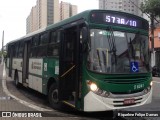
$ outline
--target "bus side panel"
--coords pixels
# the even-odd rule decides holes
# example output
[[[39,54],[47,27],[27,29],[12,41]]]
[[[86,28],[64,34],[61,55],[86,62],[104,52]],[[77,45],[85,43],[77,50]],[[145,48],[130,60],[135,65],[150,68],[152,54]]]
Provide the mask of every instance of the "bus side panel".
[[[51,78],[56,79],[58,77],[59,73],[59,60],[60,59],[51,57],[49,58],[45,58],[44,61],[43,67],[44,65],[43,69],[44,67],[43,72],[43,94],[47,94],[47,90],[48,80]]]
[[[28,86],[33,89],[42,93],[42,75],[43,63],[43,59],[29,59],[29,77]]]
[[[29,75],[29,88],[31,88],[41,93],[42,93],[42,78],[38,77],[37,77],[34,75]]]

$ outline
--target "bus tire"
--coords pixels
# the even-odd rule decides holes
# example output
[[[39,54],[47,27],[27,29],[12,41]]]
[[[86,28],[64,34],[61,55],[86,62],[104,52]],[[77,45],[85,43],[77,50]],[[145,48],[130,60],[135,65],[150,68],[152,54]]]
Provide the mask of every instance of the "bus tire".
[[[60,103],[58,97],[58,89],[56,85],[56,84],[53,83],[49,88],[48,97],[49,102],[52,108],[57,109],[61,108],[60,107]]]
[[[15,85],[18,89],[20,86],[18,75],[18,72],[15,72],[14,79]]]

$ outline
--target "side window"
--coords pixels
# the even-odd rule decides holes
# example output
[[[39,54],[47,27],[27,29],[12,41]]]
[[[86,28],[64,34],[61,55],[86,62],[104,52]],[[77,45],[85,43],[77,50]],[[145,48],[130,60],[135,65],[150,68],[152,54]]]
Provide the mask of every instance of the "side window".
[[[37,57],[38,55],[38,57],[42,57],[47,55],[47,50],[49,38],[49,34],[50,33],[46,32],[40,35],[40,43],[38,47]]]
[[[11,50],[13,51],[12,54],[13,52],[12,57],[16,57],[15,51],[16,53],[15,43],[13,46],[12,44]]]
[[[32,46],[38,46],[39,44],[39,36],[38,35],[33,37]]]
[[[52,31],[51,34],[51,38],[50,43],[59,43],[60,41],[60,31]]]
[[[50,44],[48,48],[48,56],[59,56],[59,45],[56,45]]]
[[[23,40],[22,42],[20,42],[19,46],[18,53],[17,57],[22,58],[23,56],[24,44]]]
[[[48,32],[43,34],[40,36],[40,45],[42,45],[47,44],[49,39],[48,38],[49,34],[48,36]]]
[[[10,47],[12,46],[8,45],[7,48],[7,57],[9,58],[10,57],[11,49]]]
[[[15,57],[18,57],[19,43],[18,41],[15,45]]]
[[[39,35],[37,35],[32,38],[32,43],[31,48],[30,57],[37,57],[37,54],[39,42]]]
[[[15,46],[16,44],[15,43],[8,46],[7,56],[10,57],[17,57],[16,52],[16,47]]]
[[[59,56],[59,49],[60,35],[60,31],[52,31],[51,34],[50,43],[48,47],[48,50],[47,55],[50,56]]]

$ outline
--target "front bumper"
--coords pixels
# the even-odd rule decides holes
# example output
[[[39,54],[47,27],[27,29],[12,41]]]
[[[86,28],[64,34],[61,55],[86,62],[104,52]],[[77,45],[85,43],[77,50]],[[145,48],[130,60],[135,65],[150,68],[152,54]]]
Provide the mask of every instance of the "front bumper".
[[[84,97],[84,111],[92,112],[93,111],[105,111],[109,110],[120,109],[124,108],[140,106],[146,104],[150,103],[152,100],[152,87],[151,90],[146,94],[143,93],[143,91],[138,93],[130,94],[121,94],[117,95],[113,94],[109,98],[100,96],[96,94],[91,91]],[[135,101],[135,103],[130,105],[125,105],[123,101],[127,99],[134,99]]]

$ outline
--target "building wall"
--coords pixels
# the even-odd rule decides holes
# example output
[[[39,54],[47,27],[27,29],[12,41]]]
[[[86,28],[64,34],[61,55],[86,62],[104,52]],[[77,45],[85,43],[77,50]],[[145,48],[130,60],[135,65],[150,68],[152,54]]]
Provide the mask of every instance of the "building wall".
[[[40,22],[40,28],[43,28],[47,26],[47,0],[41,0],[40,9],[40,16],[39,17],[41,21]]]
[[[35,31],[38,30],[37,23],[37,7],[35,5],[32,9],[32,27],[31,31]]]
[[[59,0],[52,0],[54,1],[53,4],[53,23],[56,23],[60,21],[60,9]]]
[[[71,16],[76,15],[78,11],[77,5],[71,5],[71,12],[72,10]]]
[[[47,25],[53,24],[53,13],[54,15],[53,11],[54,7],[53,9],[53,0],[48,0],[47,3],[47,17],[48,15],[47,20]]]
[[[160,69],[160,27],[159,27],[155,29],[154,32],[154,52],[152,54],[151,59],[152,67],[155,66],[159,67]],[[151,40],[150,42],[150,49],[151,47]]]
[[[139,5],[139,0],[132,0],[132,3],[131,0],[99,0],[99,9],[103,9],[110,10],[120,11],[130,13],[135,15],[139,15],[140,17],[140,12],[138,11],[141,11],[137,8]]]
[[[48,26],[49,25],[60,21],[59,2],[59,0],[37,0],[36,6],[32,8],[29,16],[27,17],[26,22],[26,31],[27,35],[29,33],[37,30]]]
[[[27,25],[26,29],[26,33],[29,33],[30,31],[34,31],[38,29],[37,26],[37,9],[35,5],[34,7],[32,7],[30,14],[27,18],[26,21],[26,27]]]
[[[27,35],[31,30],[30,29],[31,24],[30,26],[31,22],[30,24],[31,19],[30,21],[30,15],[29,15],[26,20],[26,31]]]
[[[31,10],[30,15],[27,17],[26,22],[26,31],[27,35],[29,33],[45,27],[46,27],[51,24],[59,22],[59,21],[70,17],[76,14],[77,14],[77,6],[75,5],[70,5],[72,4],[65,2],[61,2],[59,5],[59,0],[37,0],[36,6],[34,6]]]
[[[61,1],[60,6],[60,11],[61,13],[60,20],[65,20],[63,19],[69,18],[70,14],[70,7],[69,3]]]
[[[60,20],[63,20],[68,18],[76,14],[77,14],[77,10],[78,12],[77,7],[76,5],[72,5],[69,3],[61,1],[60,6]]]
[[[36,7],[37,5],[37,28],[40,29],[40,21],[41,23],[40,16],[40,8],[41,0],[37,0]]]
[[[154,30],[154,48],[160,48],[160,27],[159,28],[157,28]],[[151,43],[150,44],[151,44]],[[150,45],[151,46],[151,45]]]

